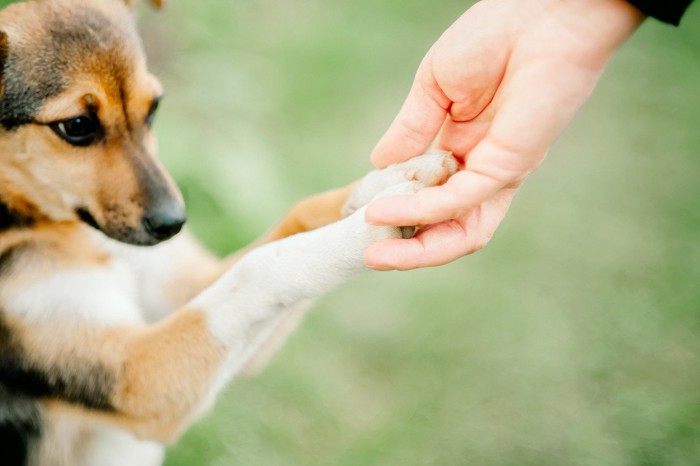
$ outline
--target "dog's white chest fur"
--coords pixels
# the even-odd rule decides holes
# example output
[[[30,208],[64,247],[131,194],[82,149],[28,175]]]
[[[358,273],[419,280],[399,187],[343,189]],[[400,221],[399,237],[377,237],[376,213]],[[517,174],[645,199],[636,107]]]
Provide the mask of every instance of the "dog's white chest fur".
[[[103,266],[87,266],[52,272],[26,287],[7,290],[2,298],[6,312],[17,315],[32,322],[46,322],[70,320],[108,325],[127,323],[138,323],[144,321],[137,300],[138,294],[135,276],[123,261],[115,257]]]

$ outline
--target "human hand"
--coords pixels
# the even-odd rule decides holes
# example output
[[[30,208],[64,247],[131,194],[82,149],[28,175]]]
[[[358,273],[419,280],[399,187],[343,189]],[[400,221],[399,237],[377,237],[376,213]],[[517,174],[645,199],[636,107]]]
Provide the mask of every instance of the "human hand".
[[[369,223],[389,225],[425,225],[413,239],[395,239],[378,242],[366,251],[365,260],[369,266],[381,269],[407,269],[444,264],[477,250],[486,245],[504,217],[518,188],[543,160],[549,148],[590,94],[608,59],[643,20],[643,15],[624,0],[482,0],[473,6],[444,33],[428,52],[419,67],[412,87],[399,113],[372,153],[372,162],[380,168],[424,153],[434,141],[438,149],[451,151],[463,167],[443,185],[423,190],[413,195],[377,199],[367,209],[366,218]]]

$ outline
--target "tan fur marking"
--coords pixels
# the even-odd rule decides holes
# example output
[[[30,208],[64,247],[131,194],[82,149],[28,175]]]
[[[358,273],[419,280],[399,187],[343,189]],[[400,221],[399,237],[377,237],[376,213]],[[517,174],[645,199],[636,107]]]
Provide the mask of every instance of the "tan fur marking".
[[[86,233],[87,226],[66,222],[64,223],[40,223],[29,229],[10,230],[0,234],[0,252],[19,244],[27,244],[30,248],[24,260],[25,266],[11,274],[2,276],[0,280],[4,289],[19,290],[31,285],[53,273],[70,268],[87,267],[103,267],[108,265],[110,258],[107,253],[91,245],[91,241]]]
[[[38,221],[45,220],[46,218],[44,214],[31,202],[23,194],[13,194],[6,196],[7,199],[5,203],[10,211],[15,215],[17,215],[21,220]],[[8,184],[8,191],[12,190],[10,182]],[[0,178],[0,184],[4,181]]]
[[[71,320],[53,322],[49,325],[28,325],[12,315],[5,315],[6,324],[12,329],[13,338],[20,342],[25,361],[36,370],[48,375],[72,375],[79,379],[80,375],[90,377],[85,371],[85,365],[95,365],[112,374],[117,375],[123,362],[125,352],[124,347],[124,341],[111,340],[104,337],[104,329]],[[108,389],[113,387],[105,386],[100,388]],[[57,404],[65,402],[56,400]]]
[[[224,350],[209,332],[205,318],[201,312],[193,310],[182,310],[165,320],[148,328],[137,331],[129,337],[124,361],[113,401],[118,410],[136,422],[133,427],[143,434],[170,437],[178,435],[205,395],[224,357]],[[118,332],[111,337],[121,340],[125,336]]]
[[[196,310],[182,310],[163,321],[146,328],[120,327],[105,329],[68,322],[58,325],[34,327],[29,331],[21,325],[12,325],[14,335],[21,340],[26,356],[38,369],[47,370],[53,367],[68,373],[80,368],[71,367],[72,361],[95,361],[115,375],[116,384],[113,388],[111,402],[115,412],[97,411],[77,405],[70,405],[60,400],[44,401],[50,406],[122,426],[141,436],[171,442],[181,433],[196,414],[226,353],[209,332],[204,315]]]
[[[61,268],[65,268],[70,266],[99,265],[105,264],[110,257],[105,252],[95,247],[91,247],[91,241],[86,233],[88,227],[70,222],[63,223],[39,223],[30,230],[9,231],[1,237],[3,248],[6,240],[10,243],[16,241],[20,242],[26,239],[32,242],[42,256],[48,259],[55,258],[61,258]],[[65,261],[70,257],[70,262]]]
[[[305,199],[296,204],[277,225],[256,242],[256,245],[280,239],[298,233],[313,230],[341,219],[341,208],[357,184],[354,183],[345,187],[324,192]]]

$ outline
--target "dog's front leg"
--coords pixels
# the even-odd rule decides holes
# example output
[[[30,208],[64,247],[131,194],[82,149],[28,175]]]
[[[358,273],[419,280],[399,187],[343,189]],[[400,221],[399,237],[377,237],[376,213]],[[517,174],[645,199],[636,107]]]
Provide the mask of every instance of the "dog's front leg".
[[[376,240],[400,235],[399,229],[370,227],[365,224],[362,211],[349,218],[308,233],[303,233],[259,247],[245,256],[215,283],[192,301],[189,305],[201,310],[207,317],[212,333],[228,352],[225,366],[218,378],[223,381],[239,371],[286,318],[295,307],[321,295],[364,269],[363,253],[367,246]]]

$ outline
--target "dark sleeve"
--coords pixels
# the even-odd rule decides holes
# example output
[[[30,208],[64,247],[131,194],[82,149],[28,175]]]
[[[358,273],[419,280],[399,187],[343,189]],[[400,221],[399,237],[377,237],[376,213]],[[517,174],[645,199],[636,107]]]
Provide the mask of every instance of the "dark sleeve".
[[[693,0],[627,0],[643,13],[664,22],[672,24],[677,26],[685,11]]]

